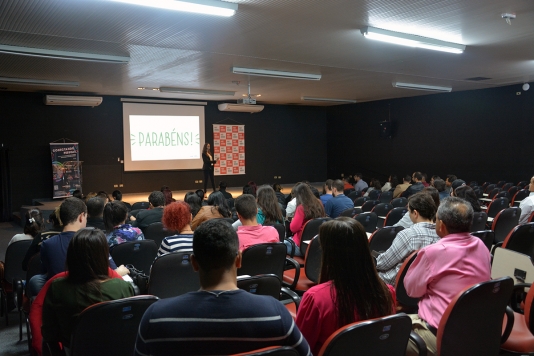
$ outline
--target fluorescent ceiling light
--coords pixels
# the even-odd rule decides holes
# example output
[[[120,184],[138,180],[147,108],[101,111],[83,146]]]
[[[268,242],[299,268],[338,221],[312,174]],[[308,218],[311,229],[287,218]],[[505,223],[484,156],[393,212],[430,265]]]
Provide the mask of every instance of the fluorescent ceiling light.
[[[450,92],[452,91],[452,87],[439,86],[410,83],[402,82],[394,82],[392,83],[393,87],[405,89],[421,90],[425,91],[442,92]]]
[[[165,87],[160,87],[159,90],[160,92],[173,93],[189,94],[206,95],[221,95],[234,96],[236,92],[234,91],[221,91],[215,90],[193,89],[185,88]]]
[[[183,1],[173,0],[111,0],[113,1],[131,4],[151,7],[179,11],[198,13],[211,15],[215,15],[229,17],[234,15],[238,8],[238,4],[223,1],[211,0],[187,0]]]
[[[131,57],[127,56],[120,56],[99,54],[76,52],[57,50],[16,46],[6,45],[0,45],[0,52],[19,55],[33,56],[40,57],[73,60],[115,63],[128,63]]]
[[[375,40],[397,44],[412,47],[416,47],[459,54],[463,52],[466,47],[465,45],[453,43],[425,37],[380,29],[371,27],[365,27],[360,30],[364,37]]]
[[[232,67],[232,72],[235,74],[244,74],[249,75],[270,77],[292,79],[315,80],[321,80],[321,74],[317,74],[294,72],[290,72],[273,70],[259,69],[254,68]]]
[[[329,102],[348,103],[355,103],[358,101],[349,99],[325,98],[311,97],[306,96],[302,96],[301,99],[305,101],[310,101]]]
[[[22,78],[4,77],[0,77],[0,82],[5,83],[19,84],[26,85],[31,85],[54,86],[78,87],[80,82],[72,81],[67,81],[45,80],[40,79]]]

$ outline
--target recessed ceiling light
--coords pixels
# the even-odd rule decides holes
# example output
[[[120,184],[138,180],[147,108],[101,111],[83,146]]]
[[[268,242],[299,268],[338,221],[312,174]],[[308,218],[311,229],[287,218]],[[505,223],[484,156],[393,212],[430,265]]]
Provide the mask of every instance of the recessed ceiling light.
[[[112,1],[157,8],[179,11],[198,13],[211,15],[215,15],[229,17],[234,15],[238,8],[238,4],[223,1],[213,0],[187,0],[183,1],[173,0],[110,0]]]
[[[370,39],[396,44],[412,47],[416,47],[458,54],[463,52],[466,47],[465,45],[443,41],[431,38],[397,32],[371,27],[365,27],[360,30],[363,36]]]
[[[235,95],[235,91],[223,91],[217,90],[195,89],[187,88],[167,87],[161,87],[159,88],[160,92],[171,93],[189,94],[206,95],[218,95],[233,96]]]
[[[73,81],[69,81],[47,80],[42,79],[24,78],[4,77],[0,77],[0,82],[5,83],[19,84],[26,85],[33,85],[52,86],[79,87],[79,82]]]
[[[242,74],[249,75],[270,77],[290,79],[321,80],[321,74],[306,73],[296,72],[292,72],[273,70],[262,69],[254,68],[232,67],[232,72],[235,74]]]
[[[74,60],[113,63],[128,63],[131,58],[128,56],[121,56],[101,54],[76,52],[59,50],[26,47],[7,45],[0,45],[0,52],[5,53],[19,55],[32,56],[48,58]]]
[[[302,96],[301,99],[305,101],[310,101],[329,102],[348,103],[355,103],[358,101],[351,99],[347,99],[331,98],[311,97],[306,96]]]
[[[450,92],[452,91],[452,87],[448,86],[443,86],[429,85],[413,83],[399,82],[393,82],[392,85],[397,88],[408,89],[439,92]]]

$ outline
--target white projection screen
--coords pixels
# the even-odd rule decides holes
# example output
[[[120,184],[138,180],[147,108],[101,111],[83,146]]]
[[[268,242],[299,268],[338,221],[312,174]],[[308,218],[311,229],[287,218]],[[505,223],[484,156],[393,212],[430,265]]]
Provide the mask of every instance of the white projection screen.
[[[202,161],[201,152],[205,139],[204,135],[205,129],[204,106],[169,105],[157,104],[123,103],[124,166],[124,171],[173,170],[189,170],[202,168]]]

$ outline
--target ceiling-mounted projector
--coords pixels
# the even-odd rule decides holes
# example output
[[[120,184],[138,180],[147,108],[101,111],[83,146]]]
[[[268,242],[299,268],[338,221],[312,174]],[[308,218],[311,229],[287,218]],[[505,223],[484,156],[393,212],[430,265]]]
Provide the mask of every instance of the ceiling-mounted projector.
[[[264,109],[264,105],[242,104],[224,103],[218,105],[218,109],[221,111],[234,112],[242,112],[255,113],[260,112]]]
[[[93,107],[98,106],[102,103],[103,99],[102,97],[78,96],[68,96],[50,95],[46,95],[44,101],[46,105],[74,106],[89,106]]]

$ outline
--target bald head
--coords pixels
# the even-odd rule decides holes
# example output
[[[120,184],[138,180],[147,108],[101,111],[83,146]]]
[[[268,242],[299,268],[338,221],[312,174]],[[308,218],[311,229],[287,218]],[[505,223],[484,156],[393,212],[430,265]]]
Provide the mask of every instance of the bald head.
[[[473,218],[473,207],[466,201],[457,197],[448,197],[441,202],[437,212],[437,219],[439,219],[442,224],[444,224],[449,234],[466,232],[470,231]]]

